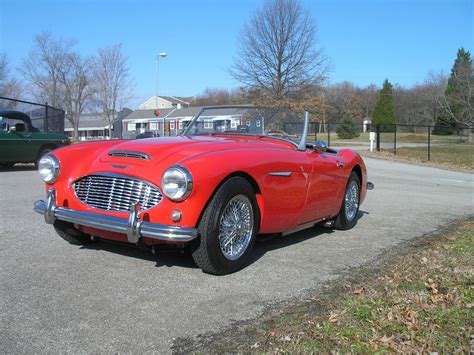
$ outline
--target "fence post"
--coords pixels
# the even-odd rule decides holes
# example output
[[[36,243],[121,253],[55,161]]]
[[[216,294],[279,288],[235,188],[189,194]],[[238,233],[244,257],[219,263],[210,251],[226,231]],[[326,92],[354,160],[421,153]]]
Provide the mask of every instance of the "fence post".
[[[394,155],[396,155],[396,151],[397,147],[396,142],[397,144],[397,124],[394,124]]]
[[[376,150],[379,151],[380,151],[380,124],[377,124],[376,127]]]
[[[331,125],[328,121],[328,141],[327,145],[329,148],[330,144],[330,137]]]
[[[44,131],[47,132],[48,132],[48,124],[49,119],[48,114],[49,116],[48,107],[48,103],[46,103],[45,110],[45,114],[44,127]]]
[[[429,128],[431,128],[428,124],[428,161],[430,161],[431,152],[430,149],[431,148],[430,145],[431,141],[430,143],[431,129]]]

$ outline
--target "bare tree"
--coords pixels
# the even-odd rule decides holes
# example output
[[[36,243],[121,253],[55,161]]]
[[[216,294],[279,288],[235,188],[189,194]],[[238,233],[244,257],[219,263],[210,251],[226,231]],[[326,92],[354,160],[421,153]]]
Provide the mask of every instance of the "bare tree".
[[[94,89],[94,100],[101,111],[104,122],[109,126],[109,136],[111,136],[111,127],[119,111],[126,101],[130,99],[133,87],[133,83],[130,77],[127,59],[123,53],[121,44],[116,44],[109,47],[99,49],[97,55],[93,61]]]
[[[198,95],[192,100],[191,104],[194,106],[218,105],[241,104],[245,103],[245,99],[242,94],[239,90],[230,90],[222,88],[206,88],[202,93]]]
[[[36,99],[65,110],[67,118],[71,124],[74,130],[74,137],[78,139],[78,129],[81,116],[91,99],[91,89],[90,81],[88,76],[89,60],[83,58],[77,53],[73,51],[75,41],[71,40],[56,39],[49,33],[43,33],[35,37],[34,42],[34,46],[29,55],[23,62],[23,66],[20,69],[24,76],[33,86],[33,94]]]
[[[255,12],[248,24],[246,24],[241,33],[238,54],[233,65],[230,69],[231,75],[248,89],[256,90],[275,99],[281,99],[308,86],[313,86],[321,83],[325,80],[328,67],[321,49],[316,49],[316,26],[306,10],[302,8],[299,0],[267,0],[262,8]]]
[[[6,54],[0,54],[0,96],[16,99],[20,97],[22,89],[20,83],[14,78],[10,76],[8,60]]]
[[[56,39],[50,33],[46,32],[38,35],[34,38],[34,45],[27,58],[24,59],[20,70],[26,80],[32,84],[33,88],[32,93],[36,100],[47,103],[55,107],[64,108],[64,98],[62,95],[60,79],[60,73],[64,68],[68,66],[68,58],[74,45],[74,41],[70,40]]]
[[[69,53],[63,65],[59,71],[59,79],[61,96],[63,100],[63,106],[66,111],[66,117],[72,125],[74,132],[74,136],[77,140],[79,136],[79,124],[81,116],[85,109],[90,103],[93,92],[93,88],[90,84],[90,79],[88,75],[90,66],[89,64],[89,60],[83,58],[77,53]]]

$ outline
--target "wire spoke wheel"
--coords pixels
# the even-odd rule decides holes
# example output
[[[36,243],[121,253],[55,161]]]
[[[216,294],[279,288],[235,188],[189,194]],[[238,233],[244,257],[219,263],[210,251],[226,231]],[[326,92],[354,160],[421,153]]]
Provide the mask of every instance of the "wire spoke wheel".
[[[252,237],[254,218],[253,219],[254,214],[252,204],[249,199],[249,198],[244,195],[240,194],[233,197],[226,205],[221,216],[219,224],[219,233],[218,237],[220,249],[227,260],[235,260],[240,258],[246,251]]]
[[[346,217],[348,221],[353,221],[357,215],[359,204],[359,189],[358,184],[355,180],[351,180],[346,190],[345,197],[345,211]]]

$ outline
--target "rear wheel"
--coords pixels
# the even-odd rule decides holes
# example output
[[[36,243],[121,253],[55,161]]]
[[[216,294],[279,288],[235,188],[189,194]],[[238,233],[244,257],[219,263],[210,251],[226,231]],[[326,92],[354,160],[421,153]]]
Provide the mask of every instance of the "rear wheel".
[[[350,176],[346,187],[345,192],[340,211],[335,221],[335,229],[345,230],[350,229],[354,227],[357,221],[357,217],[359,209],[360,195],[360,187],[361,185],[359,177],[356,172],[352,172]]]
[[[79,231],[70,223],[58,220],[56,220],[53,225],[56,231],[61,238],[74,245],[82,245],[89,244],[93,242],[90,235],[86,234]]]
[[[192,247],[192,255],[195,262],[204,272],[217,275],[222,275],[234,272],[241,268],[250,255],[258,231],[259,213],[254,191],[248,181],[240,177],[235,177],[226,181],[218,190],[205,210],[198,227],[200,238],[194,241]]]

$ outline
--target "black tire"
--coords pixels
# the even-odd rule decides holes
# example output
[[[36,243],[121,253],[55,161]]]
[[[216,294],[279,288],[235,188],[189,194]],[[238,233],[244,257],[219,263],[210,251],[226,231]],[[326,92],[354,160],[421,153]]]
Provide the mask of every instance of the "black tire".
[[[352,171],[346,186],[343,199],[339,213],[335,221],[334,228],[341,230],[347,230],[352,228],[356,225],[358,217],[360,198],[361,183],[358,175],[356,172]],[[354,217],[351,220],[346,214],[346,194],[348,191],[349,187],[354,180],[357,185],[357,210]]]
[[[0,167],[5,168],[10,168],[14,166],[16,164],[14,163],[2,163],[1,162]]]
[[[53,225],[56,231],[61,238],[74,245],[84,245],[89,244],[95,242],[91,238],[91,236],[83,233],[79,231],[70,223],[58,220],[56,220]]]
[[[223,183],[212,198],[205,210],[199,223],[198,228],[199,238],[193,241],[191,246],[192,256],[197,266],[207,273],[217,275],[223,275],[232,273],[241,268],[251,254],[258,230],[259,220],[259,211],[253,188],[247,180],[241,177],[233,177]],[[221,218],[225,208],[230,200],[237,195],[243,195],[248,198],[252,206],[253,214],[253,225],[252,234],[246,249],[242,255],[235,260],[230,260],[224,256],[219,243],[219,226]]]
[[[40,150],[34,163],[35,164],[35,168],[38,169],[39,163],[39,162],[42,157],[50,152],[56,148],[50,147],[45,147]]]

